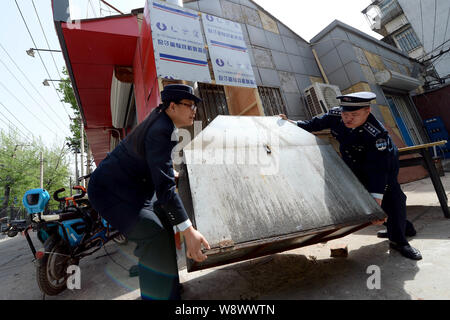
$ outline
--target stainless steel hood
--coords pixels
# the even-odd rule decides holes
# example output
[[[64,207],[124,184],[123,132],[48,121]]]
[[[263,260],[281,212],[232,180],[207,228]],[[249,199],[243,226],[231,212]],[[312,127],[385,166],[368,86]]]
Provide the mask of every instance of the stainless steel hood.
[[[183,149],[185,161],[180,177],[179,192],[191,218],[196,227],[206,238],[211,246],[207,260],[202,263],[188,262],[188,271],[196,270],[282,251],[339,237],[369,225],[372,220],[384,218],[384,213],[331,146],[313,135],[278,117],[219,116]]]

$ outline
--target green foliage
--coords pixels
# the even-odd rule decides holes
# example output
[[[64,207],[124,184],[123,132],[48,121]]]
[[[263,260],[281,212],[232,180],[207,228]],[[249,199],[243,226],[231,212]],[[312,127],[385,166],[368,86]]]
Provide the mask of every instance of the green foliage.
[[[81,115],[73,90],[71,81],[68,75],[67,69],[64,67],[62,72],[65,76],[59,84],[59,88],[58,91],[64,95],[62,101],[70,105],[74,113],[74,118],[71,118],[70,130],[73,136],[69,137],[65,137],[72,151],[81,150],[81,135],[80,131]],[[87,142],[85,148],[85,152],[87,152]],[[86,134],[84,138],[86,142],[87,141]]]
[[[22,207],[22,198],[26,190],[40,187],[40,153],[43,152],[44,166],[44,177],[43,184],[44,188],[51,194],[58,189],[64,187],[68,190],[70,173],[69,166],[68,151],[67,147],[55,146],[49,147],[45,146],[41,140],[35,140],[31,143],[21,138],[17,131],[10,129],[9,133],[0,129],[0,200],[0,211],[9,206]],[[52,208],[57,203],[52,200]]]

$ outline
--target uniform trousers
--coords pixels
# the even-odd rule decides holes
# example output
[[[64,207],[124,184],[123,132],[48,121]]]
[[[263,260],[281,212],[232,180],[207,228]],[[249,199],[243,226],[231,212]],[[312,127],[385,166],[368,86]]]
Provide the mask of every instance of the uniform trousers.
[[[127,233],[127,238],[137,244],[134,253],[139,259],[138,267],[141,296],[142,300],[180,300],[178,266],[177,267],[176,250],[173,229],[165,215],[161,209],[155,210],[151,205],[143,207],[140,211],[138,223]]]
[[[388,216],[387,222],[385,223],[387,230],[389,240],[399,245],[407,245],[408,243],[406,238],[406,234],[415,234],[415,230],[411,222],[406,219],[406,196],[401,189],[400,185],[397,180],[398,172],[398,168],[395,168],[392,181],[389,183],[385,193],[384,194],[381,207]]]

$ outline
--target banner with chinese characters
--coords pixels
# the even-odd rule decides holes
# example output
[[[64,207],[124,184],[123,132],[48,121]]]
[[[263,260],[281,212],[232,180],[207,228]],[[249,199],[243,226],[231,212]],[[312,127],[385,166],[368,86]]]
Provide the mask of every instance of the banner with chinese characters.
[[[206,14],[202,14],[202,20],[207,41],[215,78],[216,84],[247,87],[256,87],[256,83],[250,59],[240,24],[229,20]]]
[[[148,17],[151,23],[152,37],[153,41],[157,74],[161,78],[203,82],[207,83],[211,83],[211,79],[207,59],[207,54],[204,42],[198,12],[166,2],[148,0],[148,5],[150,17]]]

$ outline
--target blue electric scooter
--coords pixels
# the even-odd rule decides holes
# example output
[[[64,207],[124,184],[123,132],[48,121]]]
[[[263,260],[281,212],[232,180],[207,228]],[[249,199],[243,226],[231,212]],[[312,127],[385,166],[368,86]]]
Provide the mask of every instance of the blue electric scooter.
[[[50,195],[45,189],[36,189],[28,190],[23,197],[23,204],[31,218],[31,224],[25,229],[24,234],[36,261],[37,282],[42,292],[48,295],[57,295],[67,288],[66,284],[68,276],[67,269],[70,265],[78,265],[81,258],[92,254],[102,248],[108,241],[113,240],[119,243],[123,243],[127,241],[121,233],[111,227],[107,221],[101,217],[91,206],[88,199],[84,198],[86,194],[86,189],[80,185],[72,188],[81,192],[72,197],[59,197],[60,192],[65,192],[64,188],[54,191],[53,198],[60,203],[60,209],[55,211],[48,210]],[[28,232],[33,229],[37,231],[37,237],[43,245],[42,249],[36,250]]]

